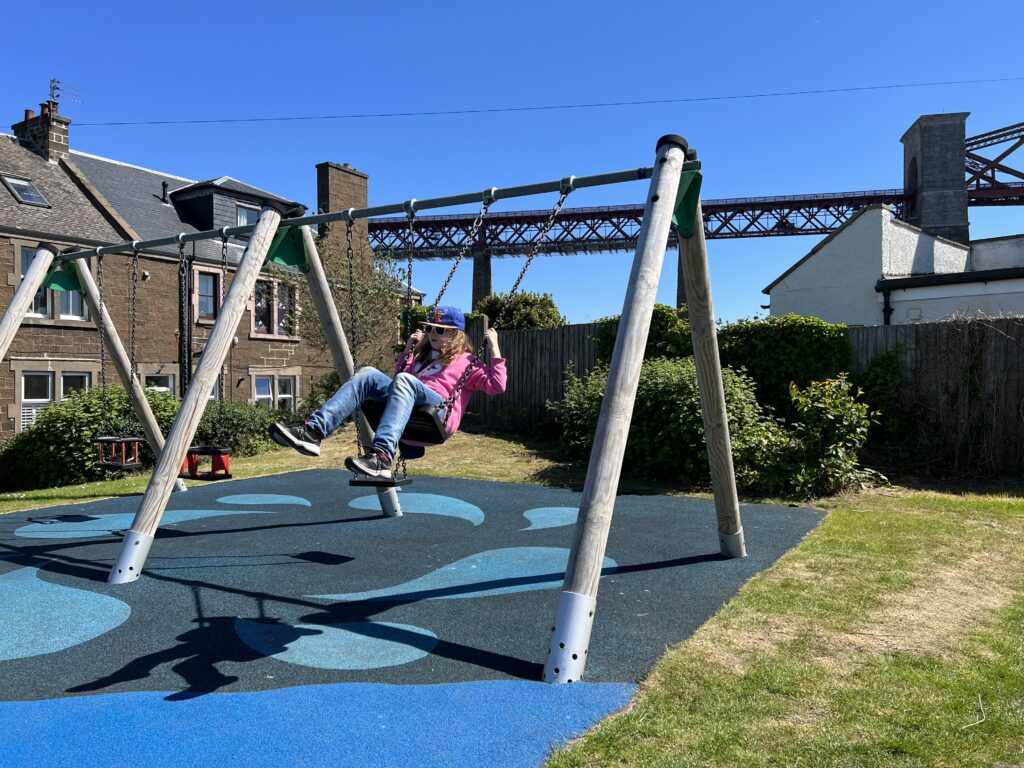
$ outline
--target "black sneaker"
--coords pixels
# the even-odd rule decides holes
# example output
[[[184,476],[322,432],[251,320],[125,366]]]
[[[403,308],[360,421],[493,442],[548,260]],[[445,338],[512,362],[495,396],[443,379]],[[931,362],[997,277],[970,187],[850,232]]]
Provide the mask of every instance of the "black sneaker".
[[[349,457],[345,459],[345,466],[352,472],[370,477],[384,479],[391,479],[392,475],[390,467],[392,462],[384,455],[379,453],[374,453],[364,457]]]
[[[269,436],[277,443],[285,447],[292,448],[305,455],[320,456],[320,437],[307,427],[305,423],[286,425],[279,423],[273,423],[269,428]]]

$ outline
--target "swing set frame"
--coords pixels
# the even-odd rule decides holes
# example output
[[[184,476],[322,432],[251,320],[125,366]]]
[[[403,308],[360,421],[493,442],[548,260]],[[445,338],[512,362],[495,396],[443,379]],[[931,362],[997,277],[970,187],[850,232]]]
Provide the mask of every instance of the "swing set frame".
[[[52,272],[71,261],[98,323],[110,323],[105,307],[97,302],[87,260],[109,253],[244,234],[251,236],[166,441],[161,437],[137,379],[132,378],[122,349],[113,356],[123,379],[142,396],[134,398],[143,428],[158,458],[153,474],[109,576],[108,583],[128,583],[139,579],[180,469],[265,260],[302,269],[342,383],[354,374],[353,360],[310,229],[314,225],[473,203],[490,197],[497,200],[650,179],[643,222],[632,267],[563,587],[556,611],[543,680],[567,684],[580,679],[585,664],[611,518],[648,331],[670,228],[675,224],[680,234],[679,262],[687,285],[691,324],[722,556],[743,557],[746,553],[737,497],[714,320],[700,200],[700,163],[683,138],[668,134],[657,142],[654,166],[591,176],[571,177],[514,187],[347,210],[281,220],[285,212],[272,202],[263,208],[256,224],[86,249],[58,255],[54,246],[42,242],[0,325],[0,355],[2,359],[36,292]],[[395,487],[376,489],[385,515],[401,515]],[[112,348],[120,344],[111,324],[108,329]],[[364,416],[356,412],[362,428],[370,432]]]

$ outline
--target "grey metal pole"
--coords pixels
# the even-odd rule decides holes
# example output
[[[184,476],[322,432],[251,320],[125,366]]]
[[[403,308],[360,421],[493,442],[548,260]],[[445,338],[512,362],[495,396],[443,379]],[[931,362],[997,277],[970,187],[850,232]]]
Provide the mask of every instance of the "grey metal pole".
[[[119,584],[138,580],[167,503],[171,490],[215,384],[255,285],[281,218],[277,210],[265,206],[238,267],[191,383],[182,402],[130,530],[126,532],[121,550],[108,578],[108,583]]]
[[[327,340],[340,382],[344,383],[354,375],[354,361],[335,305],[321,260],[309,227],[304,225],[300,229],[302,236],[308,269],[307,276],[311,297],[316,308]],[[402,512],[396,488],[379,487],[377,491],[382,510],[386,516],[393,517],[401,516]],[[362,412],[358,409],[353,416],[359,420],[359,431],[367,435],[372,435],[373,431]]]
[[[571,683],[580,679],[584,671],[596,606],[596,598],[628,432],[676,197],[687,149],[685,139],[670,134],[657,142],[657,157],[614,349],[564,584],[556,614],[549,653],[544,668],[543,681],[555,683]]]
[[[146,397],[144,389],[136,377],[132,375],[131,363],[105,305],[102,301],[87,262],[77,259],[74,263],[79,283],[83,290],[83,294],[97,328],[103,330],[107,340],[107,346],[118,375],[126,389],[132,392],[131,403],[157,461],[164,447],[164,438]],[[185,491],[186,487],[182,479],[176,478],[174,491]]]
[[[714,315],[701,206],[698,201],[692,236],[679,239],[679,251],[684,283],[687,287],[687,303],[710,467],[717,518],[721,554],[728,557],[745,557],[746,553],[737,492]]]
[[[653,172],[651,166],[580,177],[570,176],[557,180],[504,188],[491,187],[482,191],[421,200],[411,199],[402,202],[342,211],[337,211],[283,220],[279,225],[292,227],[407,213],[479,202],[486,197],[494,199],[506,199],[560,191],[567,186],[572,189],[603,186],[650,178]],[[186,233],[144,241],[127,242],[66,253],[59,256],[58,261],[86,258],[114,252],[121,252],[132,249],[139,250],[187,242],[249,234],[258,225],[244,225],[191,233]]]
[[[5,356],[36,294],[43,282],[52,263],[58,252],[57,246],[48,243],[39,243],[34,258],[16,290],[15,294],[0,323],[0,360]],[[16,263],[16,267],[20,269],[20,264]]]

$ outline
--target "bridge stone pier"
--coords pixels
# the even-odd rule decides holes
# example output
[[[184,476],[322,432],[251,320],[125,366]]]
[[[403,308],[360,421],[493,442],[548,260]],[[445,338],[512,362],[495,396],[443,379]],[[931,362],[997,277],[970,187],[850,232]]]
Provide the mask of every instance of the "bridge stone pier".
[[[968,195],[964,180],[966,128],[966,120],[970,112],[920,116],[901,138],[904,148],[904,191],[908,196],[905,220],[929,233],[963,243],[969,243]]]

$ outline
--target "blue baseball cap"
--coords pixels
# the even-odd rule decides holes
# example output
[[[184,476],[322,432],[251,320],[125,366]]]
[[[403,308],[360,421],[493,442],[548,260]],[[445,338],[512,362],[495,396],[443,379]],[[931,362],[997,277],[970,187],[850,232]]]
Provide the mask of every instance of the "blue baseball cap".
[[[463,312],[459,308],[452,306],[438,306],[428,311],[426,324],[453,327],[465,331],[465,320]]]

